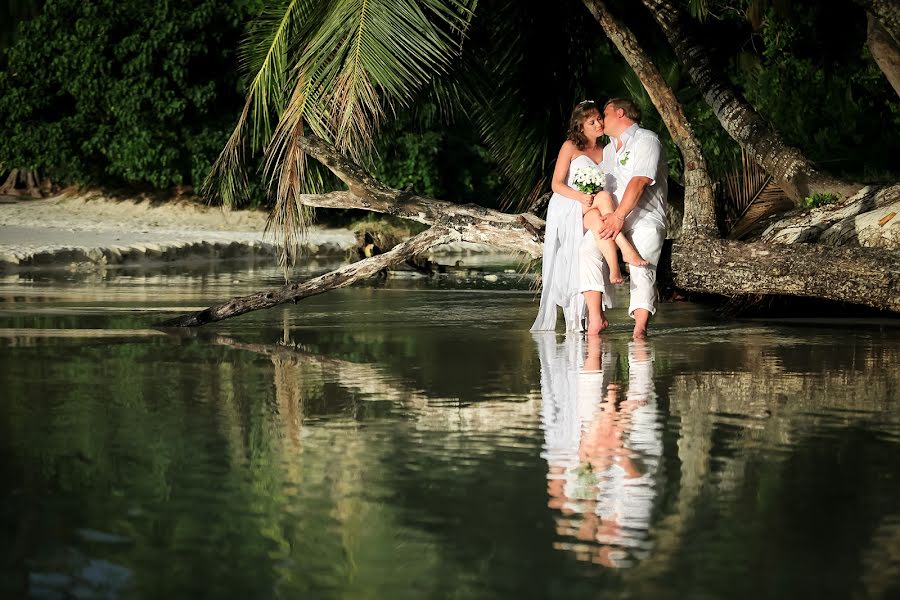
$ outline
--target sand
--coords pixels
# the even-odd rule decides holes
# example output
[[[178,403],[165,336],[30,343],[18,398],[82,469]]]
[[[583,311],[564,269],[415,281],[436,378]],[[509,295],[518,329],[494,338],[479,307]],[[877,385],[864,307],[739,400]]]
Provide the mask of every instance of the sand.
[[[240,210],[228,211],[188,200],[156,202],[145,199],[111,199],[97,193],[70,193],[51,198],[34,200],[6,198],[0,199],[0,271],[61,267],[82,268],[92,265],[140,264],[187,260],[232,259],[276,260],[277,249],[271,236],[264,235],[267,213],[257,210]],[[306,255],[342,254],[356,245],[354,234],[346,229],[330,229],[315,227],[310,230],[304,245]]]

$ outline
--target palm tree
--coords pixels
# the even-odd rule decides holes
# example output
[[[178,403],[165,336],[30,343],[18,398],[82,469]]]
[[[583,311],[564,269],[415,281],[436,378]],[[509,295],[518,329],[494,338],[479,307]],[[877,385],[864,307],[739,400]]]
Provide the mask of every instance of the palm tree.
[[[299,137],[310,132],[364,165],[370,157],[377,131],[386,115],[413,103],[424,87],[449,71],[458,56],[475,7],[475,0],[285,0],[269,6],[254,22],[243,51],[244,65],[252,76],[243,110],[232,134],[204,186],[207,195],[217,195],[225,205],[235,204],[246,194],[245,151],[263,153],[265,174],[274,203],[270,224],[284,244],[283,260],[294,259],[298,240],[308,223],[309,215],[299,200],[300,194],[322,191],[326,175],[318,166],[308,163],[297,142]]]

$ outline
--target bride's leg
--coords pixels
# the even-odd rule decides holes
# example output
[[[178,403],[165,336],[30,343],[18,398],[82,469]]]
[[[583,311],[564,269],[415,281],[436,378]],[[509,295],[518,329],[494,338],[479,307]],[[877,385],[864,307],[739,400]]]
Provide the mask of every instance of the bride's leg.
[[[624,282],[619,266],[618,259],[618,254],[615,242],[610,239],[599,239],[598,234],[601,225],[600,212],[597,208],[592,208],[583,213],[583,225],[585,229],[592,231],[600,251],[609,267],[610,273],[610,282],[613,284],[620,284]]]
[[[615,243],[622,252],[623,260],[630,265],[639,266],[645,266],[649,263],[642,258],[630,241],[626,238],[624,234],[620,233],[615,237]],[[614,212],[615,208],[612,196],[609,192],[604,192],[600,191],[595,197],[595,203],[599,202],[600,215],[606,215]]]

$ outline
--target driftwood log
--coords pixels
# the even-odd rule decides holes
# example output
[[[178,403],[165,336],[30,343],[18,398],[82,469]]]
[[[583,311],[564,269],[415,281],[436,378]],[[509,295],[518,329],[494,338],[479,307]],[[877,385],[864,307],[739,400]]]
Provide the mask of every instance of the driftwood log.
[[[300,197],[302,204],[313,207],[363,209],[408,219],[431,225],[429,229],[382,254],[364,259],[315,278],[247,296],[233,298],[221,304],[160,323],[159,327],[187,327],[198,326],[315,295],[351,284],[441,244],[453,241],[469,241],[522,252],[536,259],[542,252],[543,220],[531,213],[509,214],[475,205],[461,205],[390,188],[374,178],[321,139],[301,137],[302,150],[326,165],[348,186],[349,190]],[[833,247],[817,244],[746,243],[722,240],[707,236],[687,234],[673,244],[672,270],[675,284],[683,290],[732,296],[748,294],[766,294],[821,298],[863,305],[900,313],[900,254],[897,250]]]

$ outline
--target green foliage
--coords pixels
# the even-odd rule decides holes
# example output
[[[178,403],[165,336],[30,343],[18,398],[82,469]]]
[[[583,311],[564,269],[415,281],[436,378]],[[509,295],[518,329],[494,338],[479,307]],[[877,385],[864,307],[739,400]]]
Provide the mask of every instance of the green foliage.
[[[5,68],[0,73],[0,121],[6,125],[0,139],[0,165],[38,169],[63,182],[150,186],[157,188],[201,182],[224,143],[240,102],[234,52],[244,19],[254,11],[261,0],[193,0],[186,2],[167,2],[51,0],[36,18],[20,23],[14,43],[3,51]]]
[[[376,148],[373,174],[381,180],[398,189],[412,188],[416,193],[457,202],[472,202],[491,207],[497,207],[497,200],[503,192],[497,164],[472,127],[462,122],[448,123],[439,108],[438,99],[428,97],[413,109],[400,113],[397,119],[386,127]]]
[[[800,148],[812,159],[834,172],[864,176],[896,170],[896,161],[890,146],[896,143],[896,136],[885,135],[886,131],[896,132],[900,124],[900,103],[883,74],[868,54],[865,42],[866,24],[863,12],[835,11],[826,5],[810,2],[793,2],[789,15],[781,16],[772,8],[765,13],[759,35],[763,47],[760,53],[744,53],[740,58],[735,75],[752,105],[771,121],[787,142]]]
[[[812,208],[835,203],[838,199],[836,195],[831,193],[822,193],[818,192],[806,198],[804,200],[805,207]]]

